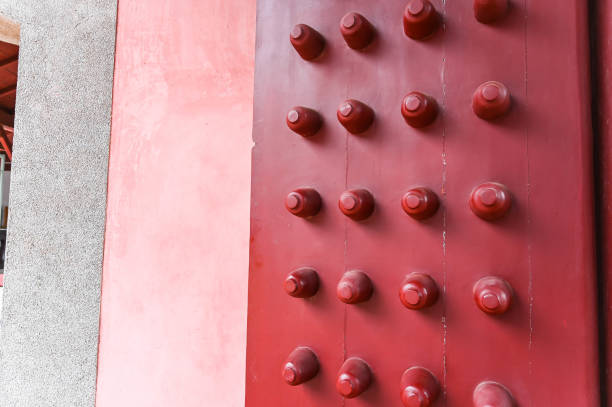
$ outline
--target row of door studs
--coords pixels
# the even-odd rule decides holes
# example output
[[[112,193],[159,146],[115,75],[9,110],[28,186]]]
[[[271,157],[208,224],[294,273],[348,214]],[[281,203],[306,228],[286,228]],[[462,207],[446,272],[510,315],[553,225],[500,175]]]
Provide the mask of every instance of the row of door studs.
[[[478,308],[485,313],[492,315],[501,315],[509,310],[513,297],[513,289],[507,281],[499,277],[493,276],[488,276],[482,278],[475,283],[473,289],[473,298]],[[407,275],[402,282],[399,291],[399,299],[405,307],[414,310],[420,310],[431,306],[437,302],[440,291],[435,281],[429,274],[414,272]],[[356,304],[368,301],[373,293],[373,284],[370,278],[365,272],[358,270],[351,270],[344,273],[336,288],[337,298],[345,304]],[[311,298],[319,291],[319,276],[315,269],[308,267],[302,267],[289,273],[284,282],[284,290],[290,296],[296,298]]]
[[[501,218],[507,213],[511,206],[511,194],[504,185],[494,182],[485,182],[474,188],[470,195],[469,202],[470,207],[474,214],[483,219],[491,221]],[[401,199],[401,206],[406,213],[415,219],[422,220],[429,218],[436,213],[440,205],[437,195],[430,189],[423,187],[419,187],[408,190]],[[374,211],[375,203],[373,195],[367,189],[352,189],[342,193],[338,201],[338,205],[341,212],[348,217],[356,221],[361,221],[370,217]],[[285,197],[285,207],[291,214],[303,218],[310,218],[318,214],[322,206],[322,198],[316,189],[305,187],[293,190]]]
[[[490,121],[505,115],[511,108],[511,96],[507,87],[499,81],[489,81],[480,85],[472,96],[472,109],[475,114],[482,119]],[[433,123],[439,114],[439,107],[437,102],[433,97],[420,92],[414,91],[405,96],[401,104],[401,114],[407,124],[414,128],[423,128]],[[365,103],[355,99],[348,99],[341,103],[337,110],[336,115],[339,122],[349,133],[357,135],[366,132],[374,122],[375,116],[374,110]],[[287,112],[286,123],[290,130],[303,137],[308,138],[318,133],[323,124],[323,119],[319,112],[311,108],[303,106],[295,106]]]
[[[422,367],[414,366],[404,371],[400,379],[400,399],[405,407],[431,407],[440,394],[440,385],[438,380],[432,372]],[[363,359],[356,357],[350,357],[344,361],[336,377],[336,391],[345,398],[356,398],[366,391],[372,383],[373,376],[370,366]],[[308,347],[301,346],[292,351],[282,368],[282,376],[286,383],[292,386],[298,386],[316,377],[320,368],[319,359],[313,350]],[[484,381],[477,385],[473,393],[473,407],[508,406],[515,405],[511,392],[504,386],[498,383],[490,381]]]
[[[441,25],[442,17],[429,0],[411,0],[406,7],[403,14],[403,26],[405,35],[414,40],[424,40],[433,35]],[[364,16],[355,12],[349,12],[343,16],[340,22],[340,31],[347,45],[353,50],[364,50],[373,42],[377,35],[377,31],[372,23]],[[290,32],[290,42],[298,53],[304,60],[311,61],[317,59],[323,52],[326,46],[326,41],[323,35],[313,28],[305,24],[298,24]],[[506,15],[508,10],[508,0],[474,0],[474,16],[480,22],[486,24],[493,23]]]

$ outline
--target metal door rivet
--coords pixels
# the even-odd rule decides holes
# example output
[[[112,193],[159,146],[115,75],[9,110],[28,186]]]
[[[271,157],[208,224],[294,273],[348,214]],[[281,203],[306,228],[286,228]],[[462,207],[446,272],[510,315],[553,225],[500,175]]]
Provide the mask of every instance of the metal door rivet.
[[[515,403],[512,395],[506,387],[498,383],[490,381],[486,381],[480,383],[475,389],[473,393],[473,407],[515,407]]]
[[[310,137],[316,134],[320,129],[322,125],[322,119],[320,114],[316,111],[312,109],[300,106],[296,106],[289,111],[286,119],[288,127],[294,132],[304,137]]]
[[[491,221],[501,218],[507,213],[511,206],[511,196],[509,190],[502,184],[494,182],[487,182],[475,187],[470,196],[469,203],[472,212],[483,219]]]
[[[422,128],[432,123],[436,118],[438,114],[438,105],[434,98],[431,97],[420,92],[410,92],[403,100],[401,110],[402,115],[407,124],[415,128]]]
[[[373,212],[375,205],[374,198],[370,192],[364,189],[354,189],[343,192],[339,199],[338,206],[343,214],[352,219],[358,221],[367,219]]]
[[[337,377],[336,386],[337,391],[345,398],[353,398],[358,396],[367,390],[371,383],[372,375],[370,368],[366,362],[359,358],[351,357],[345,361],[340,370]]]
[[[482,84],[478,87],[473,96],[472,103],[472,107],[475,114],[482,119],[487,120],[491,120],[503,116],[509,111],[511,104],[511,96],[507,87],[502,83],[495,81],[490,81]]]
[[[422,220],[429,218],[435,214],[439,207],[439,200],[436,194],[428,188],[418,187],[410,190],[403,196],[401,202],[403,210],[409,215],[415,219]]]
[[[310,380],[316,376],[319,370],[319,361],[314,351],[307,347],[298,347],[290,354],[285,363],[282,370],[282,376],[286,383],[293,386],[297,386]]]
[[[371,280],[364,272],[356,270],[352,270],[345,273],[342,277],[337,286],[337,296],[339,300],[347,304],[355,304],[364,302],[370,299],[373,293],[373,286]]]
[[[427,369],[420,367],[413,367],[406,370],[402,375],[400,383],[401,392],[400,396],[402,402],[405,407],[431,407],[436,400],[440,392],[440,386],[438,381],[434,375]]]
[[[303,59],[309,61],[316,59],[323,51],[325,47],[325,39],[320,33],[313,28],[305,24],[298,24],[291,30],[290,37],[290,41],[294,48]]]
[[[403,19],[404,31],[407,36],[413,39],[418,40],[424,39],[433,34],[439,28],[441,17],[429,0],[412,0],[405,9]]]
[[[337,118],[342,125],[349,133],[358,134],[365,132],[370,127],[374,120],[374,111],[366,104],[357,100],[350,99],[343,102],[339,107],[337,113]]]
[[[480,22],[485,24],[489,24],[494,22],[504,17],[507,13],[509,7],[508,0],[474,0],[474,14],[476,19]]]
[[[285,207],[289,212],[298,217],[307,218],[314,216],[319,212],[322,204],[321,198],[318,192],[311,188],[299,188],[289,193],[285,199]]]
[[[358,50],[366,48],[373,40],[375,36],[375,30],[373,26],[365,17],[358,13],[350,12],[343,17],[340,24],[340,30],[343,37],[348,46],[353,49]]]
[[[304,267],[293,271],[287,276],[284,282],[284,288],[286,293],[291,296],[297,298],[306,298],[314,296],[317,292],[319,287],[319,280],[317,272],[313,269],[308,267]]]
[[[427,274],[414,272],[406,276],[402,283],[399,293],[400,300],[405,307],[416,310],[425,308],[435,304],[439,295],[439,291],[437,285],[431,276],[427,275]]]
[[[508,282],[498,277],[489,276],[481,279],[474,285],[473,292],[474,300],[479,309],[486,313],[496,315],[505,313],[509,308],[512,302],[513,292],[512,288]]]

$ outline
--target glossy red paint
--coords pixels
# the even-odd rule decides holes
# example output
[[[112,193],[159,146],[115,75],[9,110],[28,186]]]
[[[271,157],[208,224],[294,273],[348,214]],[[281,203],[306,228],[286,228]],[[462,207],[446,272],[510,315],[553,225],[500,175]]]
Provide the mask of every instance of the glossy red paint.
[[[348,217],[356,221],[361,221],[370,217],[375,209],[375,201],[373,196],[368,190],[362,189],[355,189],[343,192],[338,201],[338,205],[341,212]]]
[[[415,272],[408,275],[402,283],[399,294],[400,300],[406,308],[417,310],[432,306],[438,300],[439,292],[437,284],[429,275]]]
[[[413,367],[406,370],[402,375],[400,385],[401,391],[400,395],[402,403],[406,407],[429,407],[433,406],[440,392],[440,384],[433,374],[428,370],[421,367]]]
[[[322,204],[321,196],[314,188],[298,188],[288,194],[285,199],[285,207],[293,215],[304,218],[309,218],[314,216],[320,211]]]
[[[96,407],[196,407],[209,406],[238,407],[244,405],[244,392],[249,233],[249,205],[254,51],[255,47],[255,1],[199,0],[119,0],[118,19],[102,291]],[[283,292],[282,282],[287,273],[301,264],[279,270],[278,277],[268,281],[270,288],[289,301],[300,303]],[[279,375],[283,360],[300,342],[282,350],[271,374],[279,385],[289,388]],[[284,194],[275,193],[276,208],[286,217],[306,224],[283,209],[284,196],[300,183],[284,185]],[[293,102],[277,118],[287,140],[304,140],[291,134],[283,119]],[[286,38],[291,26],[284,28],[282,45],[299,59]]]
[[[368,362],[374,379],[366,392],[346,403],[347,407],[401,405],[397,383],[407,366],[424,366],[440,379],[439,406],[460,407],[472,405],[474,388],[484,380],[494,380],[507,386],[520,406],[566,405],[597,406],[599,402],[592,230],[592,158],[588,82],[588,39],[585,1],[571,0],[560,8],[555,0],[512,2],[512,11],[494,25],[480,24],[474,17],[473,2],[431,0],[445,22],[425,41],[411,41],[402,32],[401,20],[408,1],[326,1],[260,0],[255,101],[249,331],[246,407],[297,405],[306,407],[343,405],[335,388],[336,373],[347,357],[357,356]],[[487,180],[495,180],[512,192],[512,209],[493,223],[475,217],[468,203],[472,189]],[[310,346],[322,362],[320,374],[297,391],[279,380],[278,367],[295,346]],[[401,282],[411,270],[424,270],[439,284],[440,296],[434,304],[417,312],[407,310],[397,298]],[[504,315],[492,316],[482,312],[474,303],[473,284],[486,275],[498,276],[513,286],[513,303]],[[493,77],[512,91],[512,108],[491,122],[475,116],[471,104],[475,88]],[[315,64],[303,61],[286,42],[286,34],[297,21],[311,22],[327,38],[327,50]],[[406,125],[397,106],[412,88],[436,99],[442,113],[431,125],[418,130]],[[376,119],[361,138],[334,124],[339,101],[350,97],[367,103],[376,113]],[[376,25],[377,39],[363,52],[353,52],[338,31],[338,21],[355,9]],[[278,203],[297,185],[308,185],[318,190],[325,201],[319,214],[306,223],[290,214]],[[426,186],[439,196],[440,210],[426,222],[416,222],[399,207],[407,186]],[[316,107],[326,124],[311,140],[291,136],[283,120],[288,108],[297,104]],[[376,289],[370,300],[355,305],[339,302],[334,289],[346,270],[365,270]],[[296,301],[278,288],[290,270],[306,266],[319,270],[320,292],[305,301]],[[356,223],[336,209],[334,202],[344,191],[366,188],[376,200],[376,209],[366,221]]]
[[[315,353],[309,347],[298,347],[289,355],[282,369],[282,376],[286,383],[292,386],[296,386],[304,383],[314,378],[319,371],[319,362]]]
[[[368,389],[372,381],[372,374],[370,368],[366,362],[359,358],[355,357],[351,357],[344,362],[338,373],[336,384],[336,388],[339,394],[346,398],[351,399],[359,396]]]
[[[502,83],[495,81],[489,81],[480,85],[474,93],[472,101],[472,107],[475,114],[482,119],[487,120],[493,120],[507,114],[511,106],[511,97],[508,88]]]
[[[305,24],[298,24],[290,31],[290,41],[296,51],[304,60],[311,61],[319,57],[322,53],[324,51],[326,42],[324,37],[315,29]]]
[[[430,36],[438,30],[441,18],[435,7],[433,5],[429,0],[411,0],[405,8],[403,18],[404,31],[407,36],[415,40],[423,40]]]
[[[419,188],[414,188],[408,191],[402,198],[401,204],[404,211],[413,218],[418,220],[422,220],[430,218],[438,211],[439,205],[439,200],[436,194],[428,188],[418,187]]]
[[[317,272],[313,268],[304,267],[293,271],[288,275],[284,282],[284,288],[286,293],[292,297],[301,298],[306,298],[314,296],[317,292],[319,288],[319,280]]]
[[[347,304],[355,304],[367,301],[371,298],[373,291],[373,287],[372,282],[366,273],[356,270],[352,270],[346,272],[342,277],[337,286],[336,291],[338,299]]]
[[[287,114],[287,118],[286,119],[288,127],[294,132],[304,137],[312,137],[319,131],[323,123],[321,116],[318,112],[312,109],[300,106],[292,108]]]
[[[402,100],[401,112],[404,119],[409,125],[415,128],[421,128],[430,125],[436,118],[438,114],[438,105],[434,98],[431,97],[419,92],[411,92]]]
[[[473,407],[515,407],[515,403],[509,390],[499,383],[491,382],[482,382],[475,388],[473,396]]]
[[[373,110],[366,104],[357,100],[350,99],[345,101],[338,107],[337,114],[338,121],[344,126],[349,133],[355,134],[359,134],[363,133],[370,128],[374,120],[375,115]]]
[[[474,0],[474,14],[476,19],[480,22],[485,24],[489,24],[501,19],[507,14],[509,5],[509,0]]]
[[[487,182],[480,185],[473,189],[470,195],[469,204],[473,213],[483,219],[491,221],[496,220],[504,216],[510,209],[512,200],[510,193],[504,185],[494,182]]]
[[[499,315],[507,312],[511,305],[513,297],[513,291],[508,282],[498,277],[493,277],[484,277],[475,284],[473,290],[474,300],[479,309],[486,313],[490,314]]]
[[[375,31],[374,27],[365,17],[358,13],[353,12],[349,12],[341,19],[340,28],[341,33],[345,41],[350,48],[357,50],[361,50],[369,46],[375,38]]]

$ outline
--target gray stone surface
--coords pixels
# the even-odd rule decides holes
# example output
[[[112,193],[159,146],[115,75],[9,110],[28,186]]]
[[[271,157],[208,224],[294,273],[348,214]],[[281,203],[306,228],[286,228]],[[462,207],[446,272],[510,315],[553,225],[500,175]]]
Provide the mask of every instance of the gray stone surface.
[[[21,406],[94,406],[99,325],[100,287],[103,249],[116,19],[116,0],[0,0],[0,13],[22,24],[12,180],[11,186],[8,247],[0,344],[0,407]]]

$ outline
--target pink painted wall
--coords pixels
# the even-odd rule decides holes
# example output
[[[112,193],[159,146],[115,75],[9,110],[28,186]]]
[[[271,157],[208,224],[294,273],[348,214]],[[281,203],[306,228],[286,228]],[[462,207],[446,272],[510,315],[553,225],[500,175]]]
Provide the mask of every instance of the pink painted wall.
[[[253,70],[255,26],[255,0],[120,0],[109,175],[108,210],[103,278],[97,407],[176,406],[238,407],[243,405],[246,331]]]

